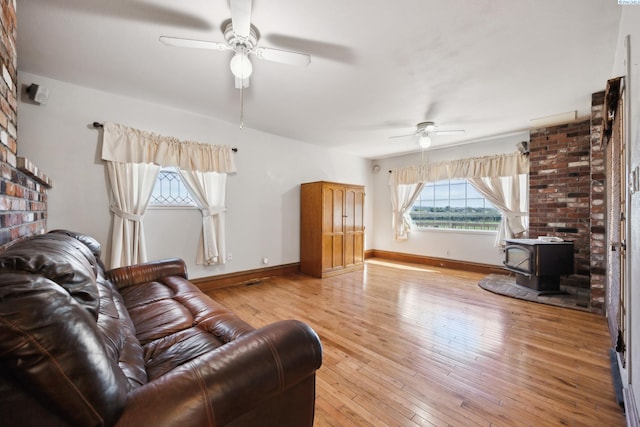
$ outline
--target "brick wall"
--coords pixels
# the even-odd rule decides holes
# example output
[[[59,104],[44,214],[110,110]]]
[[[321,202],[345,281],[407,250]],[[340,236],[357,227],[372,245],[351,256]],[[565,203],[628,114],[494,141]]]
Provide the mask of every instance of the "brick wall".
[[[574,242],[576,274],[589,277],[590,267],[590,120],[534,130],[530,135],[530,236],[534,238],[540,236],[557,236]]]
[[[604,307],[605,287],[605,258],[604,237],[605,233],[604,154],[600,147],[600,138],[602,127],[602,109],[605,93],[600,92],[592,95],[592,118],[567,124],[533,130],[530,134],[530,237],[547,236],[557,236],[574,242],[575,274],[569,277],[562,277],[562,284],[590,289],[592,311],[601,313]]]
[[[605,191],[606,183],[605,148],[601,142],[604,123],[603,118],[605,91],[592,94],[591,136],[590,141],[591,169],[590,180],[591,209],[590,244],[591,252],[590,267],[591,301],[592,311],[603,313],[605,308],[606,264],[606,246],[605,241],[606,231],[605,227],[606,221],[606,195]]]
[[[17,26],[15,0],[0,0],[2,11],[0,17],[2,28],[0,43],[1,62],[0,93],[0,251],[13,241],[25,238],[32,235],[42,233],[46,230],[47,204],[47,190],[51,185],[50,180],[29,161],[18,156],[17,117],[17,97],[19,92],[17,86],[17,57],[16,44]]]

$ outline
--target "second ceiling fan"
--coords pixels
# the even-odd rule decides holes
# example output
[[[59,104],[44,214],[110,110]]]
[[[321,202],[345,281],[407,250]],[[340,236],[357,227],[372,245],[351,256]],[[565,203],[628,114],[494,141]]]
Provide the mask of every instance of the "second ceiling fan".
[[[431,121],[424,121],[426,122],[421,122],[416,125],[416,129],[413,133],[404,135],[391,136],[390,138],[404,138],[409,137],[416,136],[417,138],[418,145],[423,149],[429,148],[431,145],[431,135],[452,135],[463,134],[465,130],[437,130],[435,123]]]
[[[224,22],[222,28],[224,36],[226,42],[217,42],[166,36],[160,36],[159,40],[164,44],[172,46],[225,51],[231,50],[235,53],[230,62],[230,67],[235,79],[235,87],[241,89],[249,87],[250,79],[253,68],[249,57],[250,53],[259,59],[292,65],[305,66],[310,65],[311,59],[310,54],[258,46],[260,35],[256,27],[251,24],[252,0],[230,0],[231,19]]]

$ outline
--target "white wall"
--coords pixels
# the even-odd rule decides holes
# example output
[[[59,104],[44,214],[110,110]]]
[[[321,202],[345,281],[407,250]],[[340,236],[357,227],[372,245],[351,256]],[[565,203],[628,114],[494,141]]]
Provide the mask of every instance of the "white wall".
[[[288,139],[228,123],[163,106],[151,104],[26,73],[19,73],[18,136],[18,154],[28,158],[53,180],[54,186],[49,193],[48,229],[65,228],[91,234],[102,243],[105,258],[107,258],[111,218],[104,165],[100,159],[101,133],[90,125],[95,121],[110,121],[180,139],[216,144],[229,144],[239,149],[235,156],[238,172],[229,176],[227,187],[227,248],[234,258],[223,266],[195,266],[195,255],[200,231],[201,215],[197,210],[169,210],[149,209],[144,219],[149,259],[181,257],[186,260],[191,278],[203,277],[264,267],[261,259],[267,256],[270,266],[299,262],[299,186],[302,182],[325,180],[364,185],[367,191],[372,187],[369,161],[298,141]],[[32,83],[40,84],[51,90],[47,105],[35,105],[24,96],[25,87]],[[365,248],[369,248],[373,228],[372,199],[368,197],[365,208],[366,222]],[[250,118],[245,118],[245,124],[250,127]]]
[[[622,16],[615,60],[611,77],[626,76],[627,92],[625,96],[629,115],[626,123],[629,128],[627,146],[629,154],[628,171],[640,166],[640,6],[631,6],[622,6]],[[628,265],[630,269],[627,284],[627,328],[629,335],[627,342],[629,361],[626,367],[621,369],[623,384],[632,389],[635,400],[635,409],[637,410],[640,397],[640,191],[630,196],[628,219],[630,227],[627,246]],[[626,41],[628,36],[630,42],[628,47]],[[627,48],[631,55],[627,56]],[[627,407],[628,412],[632,409]]]
[[[516,152],[516,142],[529,140],[528,132],[516,134],[472,143],[451,148],[425,151],[424,155],[417,153],[379,160],[372,162],[380,166],[380,171],[374,177],[375,198],[374,203],[374,224],[373,239],[375,249],[403,253],[493,265],[502,265],[503,255],[494,245],[496,232],[464,232],[443,230],[413,231],[408,240],[397,241],[393,238],[390,193],[388,185],[389,170],[406,166],[460,159]]]

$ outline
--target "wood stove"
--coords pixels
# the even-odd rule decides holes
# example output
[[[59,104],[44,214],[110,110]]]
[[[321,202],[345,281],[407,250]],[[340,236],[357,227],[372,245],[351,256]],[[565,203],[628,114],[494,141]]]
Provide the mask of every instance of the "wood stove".
[[[573,242],[557,241],[551,241],[544,239],[506,239],[504,267],[516,274],[516,283],[538,291],[551,292],[559,292],[560,276],[574,274]]]

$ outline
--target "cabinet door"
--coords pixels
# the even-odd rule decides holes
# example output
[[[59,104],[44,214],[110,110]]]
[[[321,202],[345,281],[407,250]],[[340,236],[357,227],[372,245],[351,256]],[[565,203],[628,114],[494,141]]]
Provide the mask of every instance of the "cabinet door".
[[[339,186],[327,185],[323,188],[323,250],[322,271],[344,267],[344,230],[343,223],[344,201],[344,188]]]
[[[364,191],[359,188],[348,188],[345,190],[344,215],[344,265],[346,267],[363,262],[364,230],[364,223],[363,219],[364,207]]]

